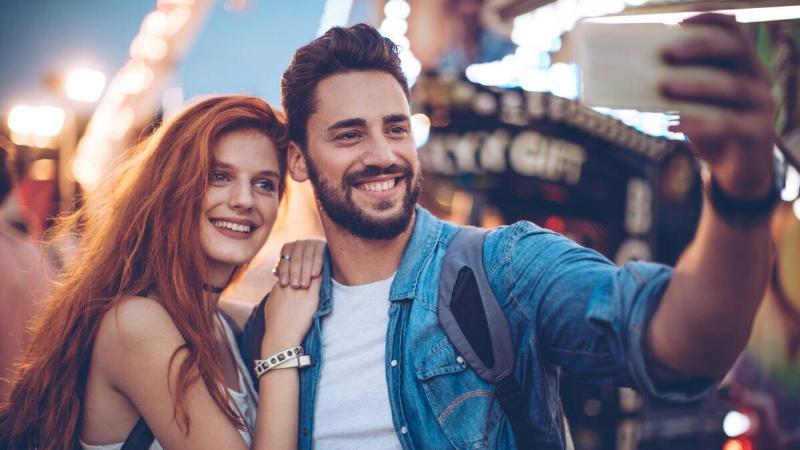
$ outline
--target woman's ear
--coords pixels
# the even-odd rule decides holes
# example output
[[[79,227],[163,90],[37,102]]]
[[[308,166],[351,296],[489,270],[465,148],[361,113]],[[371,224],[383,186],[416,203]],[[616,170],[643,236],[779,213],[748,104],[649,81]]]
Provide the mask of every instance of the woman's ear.
[[[290,141],[288,148],[288,169],[291,176],[295,181],[300,182],[306,181],[308,178],[308,171],[305,156],[299,145],[295,141]]]

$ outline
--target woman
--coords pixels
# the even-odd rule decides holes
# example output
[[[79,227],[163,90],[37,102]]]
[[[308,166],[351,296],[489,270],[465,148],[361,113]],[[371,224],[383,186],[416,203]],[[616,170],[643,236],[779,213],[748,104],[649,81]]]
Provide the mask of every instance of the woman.
[[[216,308],[220,291],[264,244],[276,217],[284,187],[286,160],[286,120],[261,100],[244,96],[225,96],[201,100],[161,126],[81,209],[61,225],[64,230],[79,230],[82,248],[73,267],[67,268],[37,327],[8,404],[0,412],[0,447],[51,449],[118,449],[141,418],[157,438],[151,448],[236,449],[257,448],[292,448],[296,446],[298,369],[271,370],[258,380],[263,400],[256,408],[254,387],[250,383],[229,328]],[[318,304],[319,279],[305,278],[306,289],[274,288],[265,315],[270,326],[261,348],[265,357],[300,344]],[[313,265],[318,274],[322,255],[321,243],[311,241],[294,244],[291,254],[315,255],[305,263],[292,262],[294,272]]]

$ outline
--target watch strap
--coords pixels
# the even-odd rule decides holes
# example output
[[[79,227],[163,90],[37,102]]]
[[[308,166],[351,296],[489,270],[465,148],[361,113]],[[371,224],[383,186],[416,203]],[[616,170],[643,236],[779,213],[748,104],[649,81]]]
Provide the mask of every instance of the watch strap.
[[[771,215],[772,210],[780,199],[780,188],[775,182],[768,193],[760,198],[752,199],[739,199],[726,194],[714,177],[712,175],[708,184],[707,197],[712,206],[717,214],[730,224],[738,228],[749,228],[764,223]]]

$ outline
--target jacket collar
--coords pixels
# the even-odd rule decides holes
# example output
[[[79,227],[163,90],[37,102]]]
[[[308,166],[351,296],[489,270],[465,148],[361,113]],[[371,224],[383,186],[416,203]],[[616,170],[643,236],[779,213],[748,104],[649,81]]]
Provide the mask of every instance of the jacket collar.
[[[405,249],[391,288],[389,301],[397,301],[409,299],[413,300],[419,296],[419,279],[423,271],[423,266],[430,258],[441,231],[443,222],[438,219],[417,204],[415,212],[415,220],[411,237]],[[322,274],[322,284],[320,290],[320,301],[316,317],[323,316],[329,314],[331,310],[332,285],[330,252],[326,248]]]

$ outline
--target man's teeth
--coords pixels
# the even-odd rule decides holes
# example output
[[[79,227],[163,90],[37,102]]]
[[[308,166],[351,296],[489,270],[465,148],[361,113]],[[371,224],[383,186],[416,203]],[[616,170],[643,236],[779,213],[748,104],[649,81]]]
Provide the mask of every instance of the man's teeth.
[[[249,233],[251,230],[251,225],[246,225],[238,224],[222,220],[215,220],[211,223],[218,228],[223,228],[238,232]]]
[[[379,192],[388,190],[393,188],[396,184],[396,180],[395,178],[385,181],[378,182],[364,183],[359,186],[359,188],[366,191]]]

